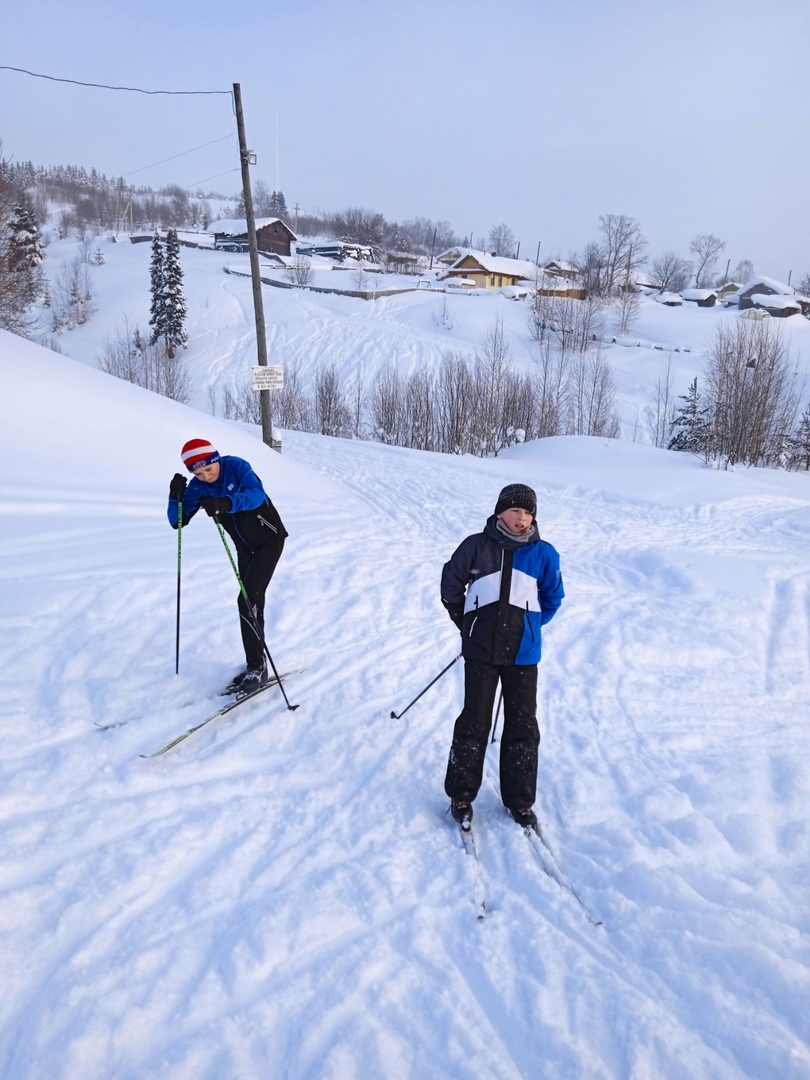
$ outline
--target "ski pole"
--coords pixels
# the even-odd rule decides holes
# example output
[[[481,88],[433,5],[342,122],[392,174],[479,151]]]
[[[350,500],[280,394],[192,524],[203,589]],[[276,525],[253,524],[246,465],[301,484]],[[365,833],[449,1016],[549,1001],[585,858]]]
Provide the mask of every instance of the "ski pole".
[[[416,703],[431,686],[436,682],[460,659],[462,654],[460,653],[421,691],[398,715],[395,711],[391,712],[390,717],[396,719],[400,718],[410,709],[412,705]]]
[[[177,574],[177,602],[176,625],[176,674],[179,674],[180,629],[180,617],[181,577],[181,556],[183,512],[182,497],[178,503],[178,511],[179,515],[178,522]]]
[[[252,628],[261,642],[264,650],[287,706],[290,711],[297,709],[299,705],[291,705],[285,691],[280,677],[270,653],[264,636],[260,630],[251,604],[226,538],[224,528],[215,517],[214,520],[219,532],[236,578],[249,615]]]
[[[498,721],[502,700],[502,689],[500,689],[499,696],[496,711],[492,734],[491,739],[491,743],[495,743],[495,736],[497,729]]]

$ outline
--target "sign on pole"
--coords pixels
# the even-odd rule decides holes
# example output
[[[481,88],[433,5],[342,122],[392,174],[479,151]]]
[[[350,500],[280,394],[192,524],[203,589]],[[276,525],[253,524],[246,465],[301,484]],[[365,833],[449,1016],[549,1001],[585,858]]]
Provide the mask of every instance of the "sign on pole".
[[[258,391],[267,390],[281,390],[283,387],[283,368],[280,366],[271,366],[256,366],[252,367],[253,377],[253,388]]]

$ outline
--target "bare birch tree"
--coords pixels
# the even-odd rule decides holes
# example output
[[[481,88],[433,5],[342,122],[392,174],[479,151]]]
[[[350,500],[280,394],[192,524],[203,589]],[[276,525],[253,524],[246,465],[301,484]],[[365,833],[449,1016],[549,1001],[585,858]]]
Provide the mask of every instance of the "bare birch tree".
[[[786,441],[795,426],[801,386],[786,344],[779,328],[772,328],[768,321],[739,321],[732,324],[724,324],[718,327],[706,364],[706,385],[713,415],[715,450],[725,462],[732,465],[741,462],[751,465],[777,463]]]
[[[703,287],[708,286],[719,255],[726,247],[726,243],[713,234],[699,234],[691,241],[689,250],[695,257],[695,287]]]

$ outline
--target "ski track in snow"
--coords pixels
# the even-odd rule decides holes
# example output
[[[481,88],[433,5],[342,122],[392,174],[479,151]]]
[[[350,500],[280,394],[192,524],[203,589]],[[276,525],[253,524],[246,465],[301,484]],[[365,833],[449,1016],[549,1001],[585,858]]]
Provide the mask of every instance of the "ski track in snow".
[[[558,1076],[717,1076],[806,1075],[807,1016],[784,973],[784,961],[803,952],[789,916],[801,903],[796,855],[807,850],[806,779],[792,756],[770,749],[772,727],[801,746],[800,717],[784,714],[786,703],[807,700],[807,577],[770,568],[784,523],[762,511],[771,532],[755,551],[750,507],[701,524],[700,559],[736,550],[768,567],[760,601],[741,615],[672,555],[695,539],[688,513],[612,507],[565,490],[541,492],[555,515],[548,534],[564,552],[569,598],[545,645],[540,808],[566,872],[606,925],[596,929],[543,868],[499,805],[494,761],[476,808],[490,915],[476,927],[468,869],[453,829],[443,827],[442,766],[460,695],[460,665],[402,720],[389,719],[453,654],[458,641],[435,596],[438,569],[468,527],[457,508],[480,504],[511,470],[507,462],[464,463],[463,471],[429,455],[393,489],[390,447],[362,453],[327,440],[293,441],[295,455],[352,493],[296,545],[295,531],[269,595],[280,670],[299,663],[308,669],[284,685],[299,710],[289,714],[273,689],[155,763],[136,756],[217,706],[214,694],[229,673],[221,662],[173,681],[162,675],[173,646],[172,576],[149,570],[165,539],[152,521],[111,540],[132,545],[136,565],[87,578],[71,570],[52,586],[46,616],[59,633],[43,648],[41,618],[17,629],[17,655],[47,652],[27,739],[13,739],[3,766],[5,848],[27,855],[4,863],[2,927],[15,943],[8,958],[19,993],[3,1004],[4,1076],[36,1076],[36,1062],[48,1061],[50,1076],[259,1076],[269,1055],[283,1076],[381,1076],[529,1077],[543,1061]],[[215,548],[201,557],[189,535],[188,624],[204,619],[183,655],[236,654],[233,625],[211,625],[211,604],[233,605]],[[721,796],[729,757],[772,810],[772,820],[750,821]],[[332,624],[327,645],[292,599],[313,579]],[[51,769],[61,777],[58,805],[40,800],[36,784]],[[105,733],[90,726],[128,712],[131,724]],[[375,559],[346,557],[356,531]],[[703,974],[718,965],[724,972],[723,995]],[[752,1012],[751,983],[771,1006]],[[195,602],[192,580],[206,580],[205,603]],[[739,637],[758,634],[762,646],[744,650]]]
[[[571,897],[552,880],[498,804],[495,757],[476,809],[489,912],[485,925],[476,926],[468,867],[454,831],[441,825],[443,761],[460,695],[460,664],[400,721],[389,720],[453,654],[458,641],[436,598],[438,570],[464,532],[475,525],[510,468],[508,462],[452,463],[426,455],[417,473],[390,469],[402,451],[292,438],[293,453],[352,494],[287,551],[269,596],[278,668],[306,667],[285,686],[299,710],[291,714],[273,689],[155,763],[136,757],[212,709],[229,670],[205,657],[238,653],[229,620],[234,594],[211,542],[202,556],[190,535],[186,623],[205,622],[207,647],[191,646],[178,681],[164,677],[173,642],[171,575],[149,570],[164,537],[153,520],[111,538],[137,552],[135,565],[88,580],[72,572],[50,589],[46,611],[15,631],[17,656],[41,656],[44,675],[28,699],[37,738],[11,738],[3,768],[5,849],[32,853],[5,862],[3,919],[17,994],[4,1003],[4,1076],[36,1076],[34,1061],[49,1061],[49,1076],[259,1075],[270,1058],[281,1076],[383,1076],[528,1077],[551,1052],[556,1075],[806,1076],[807,1019],[784,962],[803,953],[790,918],[805,884],[790,872],[806,854],[806,777],[788,749],[807,745],[792,703],[807,701],[807,576],[774,566],[787,516],[739,506],[701,523],[699,544],[691,512],[656,513],[551,489],[540,492],[554,519],[544,529],[563,551],[569,601],[546,635],[539,809],[563,868],[605,925],[593,928]],[[727,626],[728,611],[689,563],[722,558],[763,560],[763,591]],[[331,622],[328,646],[292,600],[312,579]],[[67,772],[60,803],[43,805],[27,758]],[[729,766],[758,794],[755,811],[718,797]],[[355,533],[374,560],[345,558]],[[128,726],[101,733],[91,724],[129,716]],[[724,971],[723,989],[700,978],[707,967]],[[780,729],[779,753],[767,753],[771,726]],[[45,618],[59,632],[42,644]],[[752,985],[765,1000],[754,1010]]]
[[[557,481],[555,471],[519,451],[491,461],[447,457],[287,433],[284,454],[336,492],[332,500],[288,495],[279,505],[291,535],[267,597],[271,652],[279,671],[304,670],[284,683],[293,713],[276,687],[203,729],[161,759],[139,758],[217,709],[220,689],[240,664],[235,583],[217,533],[205,518],[184,529],[181,674],[174,676],[176,561],[162,507],[82,494],[76,516],[59,503],[0,489],[4,520],[2,644],[10,677],[0,710],[5,736],[0,772],[0,914],[6,993],[0,1003],[0,1074],[10,1080],[170,1077],[439,1078],[805,1078],[810,1074],[807,886],[810,849],[807,717],[810,700],[810,569],[804,552],[810,529],[806,499],[755,494],[719,503],[654,503]],[[573,897],[552,878],[498,802],[497,745],[491,748],[475,822],[489,914],[478,924],[471,866],[445,814],[444,767],[464,676],[459,662],[403,718],[392,719],[458,651],[458,636],[437,599],[440,568],[464,535],[481,527],[500,487],[516,478],[537,487],[541,532],[561,550],[568,600],[545,633],[540,678],[541,745],[538,812],[559,865],[602,927],[593,927]],[[325,314],[270,339],[285,357],[379,350],[374,324],[334,319]],[[230,299],[228,341],[249,336],[249,313]],[[425,359],[405,325],[395,359],[406,366]],[[393,303],[378,319],[397,322]],[[127,721],[106,732],[92,725]]]

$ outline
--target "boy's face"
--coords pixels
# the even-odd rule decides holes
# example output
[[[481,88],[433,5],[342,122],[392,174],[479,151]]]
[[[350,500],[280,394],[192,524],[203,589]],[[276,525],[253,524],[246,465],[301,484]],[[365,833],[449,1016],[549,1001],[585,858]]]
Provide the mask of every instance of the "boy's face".
[[[517,535],[522,535],[531,526],[533,519],[532,514],[524,509],[515,507],[502,512],[498,516],[510,533]]]
[[[220,462],[215,462],[204,467],[194,470],[194,476],[198,479],[206,483],[213,483],[218,479],[220,471]]]

